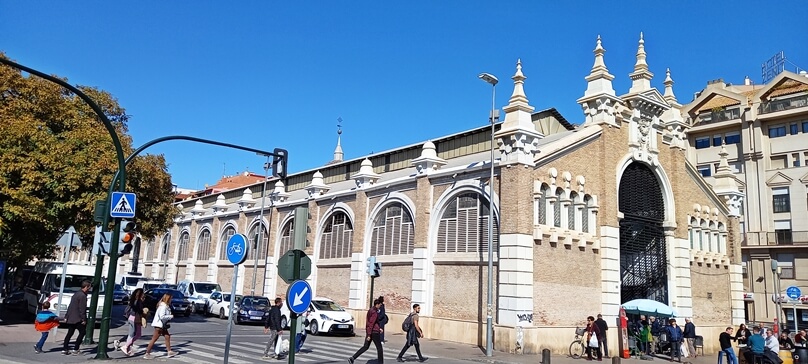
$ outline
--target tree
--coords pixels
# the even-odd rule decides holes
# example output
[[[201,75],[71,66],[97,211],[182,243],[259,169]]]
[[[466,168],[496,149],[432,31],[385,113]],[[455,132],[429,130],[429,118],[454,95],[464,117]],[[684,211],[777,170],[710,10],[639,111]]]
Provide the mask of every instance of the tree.
[[[108,133],[91,108],[82,100],[65,89],[49,81],[33,76],[26,76],[15,69],[0,64],[0,259],[7,259],[10,266],[18,266],[33,258],[49,259],[54,257],[55,243],[63,231],[71,225],[75,227],[86,246],[92,243],[95,223],[93,217],[95,201],[105,199],[113,176],[118,168],[114,147]],[[137,221],[144,236],[153,236],[169,228],[175,215],[171,180],[163,155],[145,155],[134,159],[127,169],[127,191],[138,193]],[[133,151],[131,137],[127,136],[129,116],[110,93],[92,87],[78,87],[98,104],[115,127],[127,157]]]

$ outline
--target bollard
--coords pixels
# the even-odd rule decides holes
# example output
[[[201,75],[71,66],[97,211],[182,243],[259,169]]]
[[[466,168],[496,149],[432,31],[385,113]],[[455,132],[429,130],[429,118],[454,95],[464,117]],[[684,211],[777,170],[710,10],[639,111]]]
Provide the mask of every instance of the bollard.
[[[620,364],[621,362],[621,358],[618,356],[613,356],[612,359],[612,364]]]
[[[544,364],[550,364],[550,357],[551,357],[549,349],[543,349],[542,352],[542,358],[541,363]]]

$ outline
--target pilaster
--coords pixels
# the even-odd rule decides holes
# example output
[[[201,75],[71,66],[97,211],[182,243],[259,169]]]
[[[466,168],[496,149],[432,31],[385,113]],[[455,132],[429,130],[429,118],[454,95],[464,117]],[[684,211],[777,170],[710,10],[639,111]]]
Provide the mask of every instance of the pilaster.
[[[602,304],[601,313],[614,319],[618,315],[621,302],[620,252],[619,251],[620,243],[619,234],[620,232],[619,227],[603,226],[600,229],[601,282],[602,295],[601,300]],[[614,320],[610,321],[606,322],[614,322]]]
[[[499,276],[498,295],[498,324],[509,326],[532,326],[532,321],[520,320],[520,315],[532,315],[534,311],[533,296],[534,292],[533,277],[533,237],[529,234],[500,234],[498,269]]]

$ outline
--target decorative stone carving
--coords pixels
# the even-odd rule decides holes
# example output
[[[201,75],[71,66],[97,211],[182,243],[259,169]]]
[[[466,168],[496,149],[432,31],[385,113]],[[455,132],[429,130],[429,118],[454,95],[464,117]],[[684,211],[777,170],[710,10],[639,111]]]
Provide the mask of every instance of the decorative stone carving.
[[[316,171],[313,175],[311,183],[305,187],[305,188],[308,193],[310,198],[314,198],[323,194],[329,191],[331,187],[324,183],[323,175],[320,171]]]
[[[285,187],[282,181],[278,180],[274,185],[273,191],[271,195],[273,202],[284,202],[289,199],[290,194],[286,192]]]
[[[242,211],[251,207],[255,204],[255,200],[252,196],[252,191],[248,188],[246,188],[243,193],[242,198],[237,201],[237,202],[239,206],[239,211]]]
[[[506,114],[505,119],[500,130],[495,134],[501,155],[501,163],[519,163],[533,166],[535,157],[539,152],[538,146],[539,140],[545,136],[538,132],[533,123],[531,114],[534,109],[529,103],[524,91],[523,85],[526,78],[522,72],[521,61],[518,60],[516,73],[512,78],[514,82],[514,90],[508,105],[503,108]]]
[[[372,162],[367,158],[362,161],[361,166],[359,172],[353,175],[352,177],[355,181],[358,188],[361,189],[369,187],[373,185],[380,177],[380,175],[374,172]]]
[[[417,158],[413,159],[411,162],[416,168],[418,175],[425,175],[437,170],[443,166],[446,165],[447,161],[437,156],[435,144],[430,141],[428,141],[423,145],[421,155]]]
[[[201,216],[205,214],[206,210],[203,206],[203,202],[201,200],[197,200],[194,207],[191,211],[192,214],[194,218]]]
[[[217,198],[217,199],[215,203],[212,207],[213,212],[216,214],[220,214],[228,210],[224,195],[220,194]]]

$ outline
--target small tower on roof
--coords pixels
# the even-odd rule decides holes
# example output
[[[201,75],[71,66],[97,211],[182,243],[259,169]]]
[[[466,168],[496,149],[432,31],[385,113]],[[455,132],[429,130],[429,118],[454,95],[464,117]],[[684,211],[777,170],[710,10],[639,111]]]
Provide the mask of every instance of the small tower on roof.
[[[584,78],[588,83],[584,96],[577,100],[584,112],[585,116],[585,120],[584,125],[595,124],[605,124],[616,127],[620,126],[616,118],[617,108],[623,101],[616,96],[612,83],[614,76],[609,73],[604,61],[604,55],[606,51],[602,45],[600,34],[597,39],[596,47],[593,51],[595,58],[594,63],[589,75]]]
[[[333,161],[338,162],[340,162],[344,160],[344,155],[343,151],[341,147],[341,134],[342,132],[341,127],[342,121],[343,121],[341,117],[338,117],[337,122],[338,120],[338,125],[337,123],[338,129],[337,133],[338,135],[338,139],[336,147],[334,153]]]
[[[536,128],[532,120],[532,113],[534,109],[529,103],[524,91],[524,82],[526,78],[522,72],[521,60],[519,59],[516,66],[516,72],[512,78],[514,82],[514,88],[508,104],[503,109],[506,114],[500,130],[495,134],[501,155],[501,164],[519,163],[529,165],[534,165],[534,158],[539,152],[538,145],[539,139],[545,137]]]
[[[649,90],[651,89],[651,84],[650,82],[653,77],[653,73],[650,72],[646,60],[646,53],[644,47],[644,41],[643,34],[641,31],[638,49],[636,57],[637,61],[634,67],[634,71],[629,75],[632,81],[632,85],[628,93],[637,93]]]
[[[663,124],[663,141],[669,144],[671,148],[685,149],[686,145],[685,140],[688,127],[683,118],[680,110],[681,106],[678,102],[673,91],[673,86],[674,82],[671,77],[670,69],[666,69],[666,77],[664,82],[665,88],[663,97],[670,107],[659,117]]]

